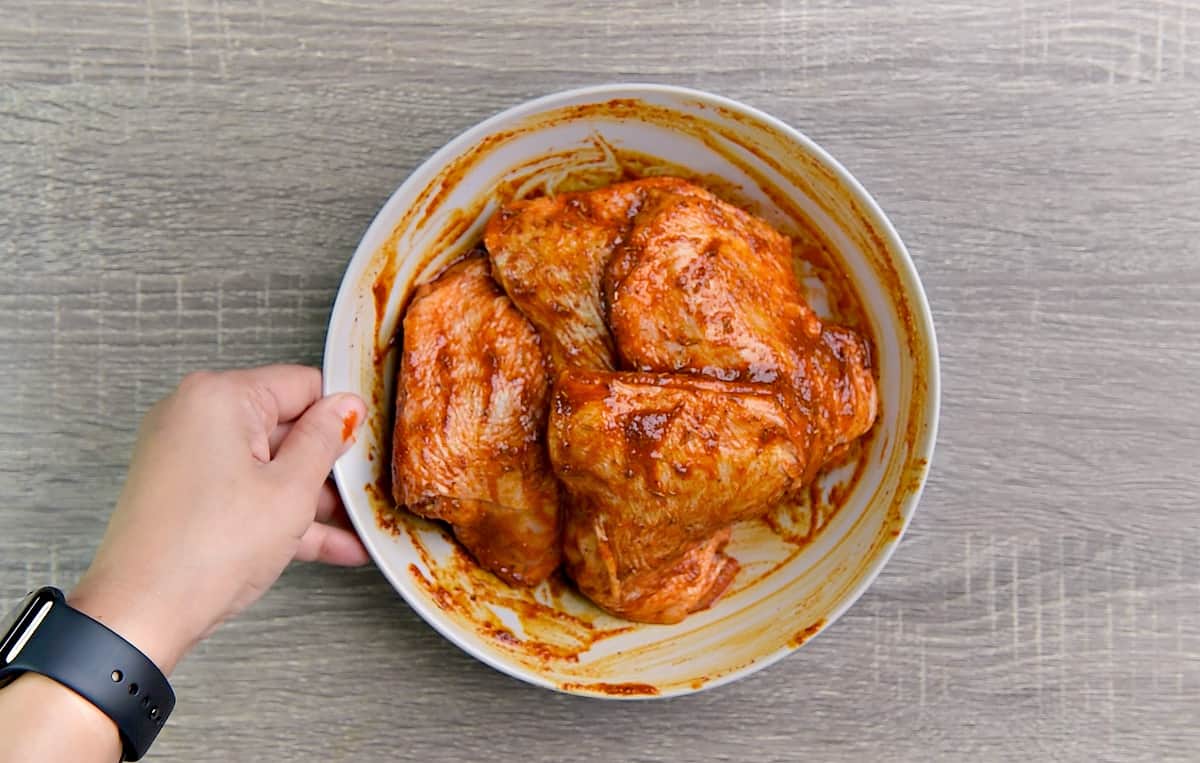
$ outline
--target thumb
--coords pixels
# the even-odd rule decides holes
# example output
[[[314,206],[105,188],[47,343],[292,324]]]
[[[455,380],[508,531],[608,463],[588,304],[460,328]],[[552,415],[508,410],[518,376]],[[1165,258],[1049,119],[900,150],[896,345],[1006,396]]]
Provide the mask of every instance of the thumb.
[[[297,483],[305,489],[318,490],[326,479],[334,463],[353,443],[356,430],[365,417],[365,406],[361,399],[351,394],[336,394],[320,399],[308,408],[294,424],[280,445],[271,463],[273,469],[289,482]]]

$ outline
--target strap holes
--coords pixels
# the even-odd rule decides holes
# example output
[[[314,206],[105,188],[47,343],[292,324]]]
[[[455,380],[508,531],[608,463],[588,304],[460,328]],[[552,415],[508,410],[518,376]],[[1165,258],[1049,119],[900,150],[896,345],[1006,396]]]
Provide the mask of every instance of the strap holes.
[[[113,670],[111,674],[111,680],[115,683],[120,683],[123,679],[123,675],[122,671],[118,670]]]
[[[138,691],[139,691],[139,687],[137,683],[131,683],[128,690],[130,695],[137,695]]]

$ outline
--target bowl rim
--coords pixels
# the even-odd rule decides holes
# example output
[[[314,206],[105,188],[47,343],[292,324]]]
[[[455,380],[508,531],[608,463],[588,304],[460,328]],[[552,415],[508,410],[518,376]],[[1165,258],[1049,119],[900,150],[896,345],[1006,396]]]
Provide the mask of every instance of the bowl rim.
[[[375,253],[364,248],[375,229],[393,217],[402,197],[427,176],[477,143],[477,137],[492,132],[497,125],[581,99],[638,98],[647,95],[664,95],[692,99],[706,106],[716,106],[764,124],[799,145],[820,162],[848,189],[881,233],[889,251],[896,255],[894,264],[917,315],[916,328],[926,338],[928,350],[926,423],[912,453],[925,462],[916,488],[901,499],[901,523],[897,537],[874,555],[853,587],[805,644],[827,630],[865,593],[893,555],[908,528],[923,493],[933,459],[940,419],[940,357],[930,304],[912,257],[887,215],[861,183],[836,158],[802,132],[762,110],[724,96],[682,86],[636,82],[616,82],[567,89],[520,102],[465,129],[409,172],[402,183],[391,193],[362,234],[345,269],[330,310],[322,359],[322,390],[325,395],[343,391],[332,387],[328,370],[334,348],[335,326],[353,317],[337,311],[338,305],[353,298],[357,279],[347,278],[354,263]],[[439,634],[477,660],[510,677],[561,693],[608,699],[666,699],[716,688],[767,668],[804,645],[784,645],[695,688],[680,687],[651,695],[619,695],[565,688],[537,672],[472,645],[428,603],[407,593],[407,586],[400,573],[381,561],[383,555],[355,512],[350,511],[350,493],[341,459],[332,468],[335,485],[356,531],[377,568],[406,603]]]

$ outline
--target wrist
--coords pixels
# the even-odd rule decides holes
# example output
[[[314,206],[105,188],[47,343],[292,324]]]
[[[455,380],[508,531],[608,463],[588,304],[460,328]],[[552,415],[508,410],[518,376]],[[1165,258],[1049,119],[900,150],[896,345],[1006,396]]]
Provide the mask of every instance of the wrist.
[[[67,597],[68,604],[105,625],[134,646],[148,658],[166,675],[170,675],[178,663],[198,640],[178,627],[182,619],[150,591],[132,591],[128,587],[101,579],[89,572]]]
[[[40,674],[31,672],[20,675],[0,693],[0,721],[8,724],[6,731],[15,732],[6,735],[0,754],[1,760],[117,760],[121,758],[122,746],[116,724],[95,705],[63,684]]]

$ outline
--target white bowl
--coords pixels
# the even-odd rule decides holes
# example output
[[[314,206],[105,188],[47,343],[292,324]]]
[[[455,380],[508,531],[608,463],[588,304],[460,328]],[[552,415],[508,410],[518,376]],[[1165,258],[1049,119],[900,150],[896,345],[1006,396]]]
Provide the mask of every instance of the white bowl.
[[[879,206],[844,168],[804,135],[762,112],[715,95],[664,85],[610,85],[568,91],[533,100],[492,117],[454,139],[409,176],[375,218],[350,261],[333,308],[324,355],[325,390],[354,392],[366,398],[372,413],[352,450],[339,461],[333,473],[351,519],[379,568],[412,607],[444,636],[476,658],[512,676],[550,689],[604,697],[662,697],[683,694],[735,680],[778,660],[836,620],[863,592],[887,561],[917,505],[934,445],[939,401],[937,344],[925,295],[906,249]],[[841,507],[808,543],[797,543],[796,525],[811,521],[811,507],[780,507],[774,521],[739,524],[729,551],[743,564],[737,580],[713,607],[672,626],[632,624],[604,614],[559,580],[530,592],[513,590],[475,567],[442,528],[393,508],[387,484],[394,365],[393,336],[409,294],[479,239],[481,227],[500,201],[547,184],[558,189],[603,183],[645,171],[685,172],[792,233],[816,228],[811,244],[823,248],[861,307],[876,350],[882,412],[856,463],[822,478],[824,489],[838,482]],[[810,297],[824,304],[818,282],[809,278]]]

